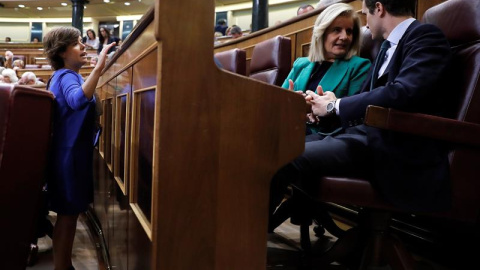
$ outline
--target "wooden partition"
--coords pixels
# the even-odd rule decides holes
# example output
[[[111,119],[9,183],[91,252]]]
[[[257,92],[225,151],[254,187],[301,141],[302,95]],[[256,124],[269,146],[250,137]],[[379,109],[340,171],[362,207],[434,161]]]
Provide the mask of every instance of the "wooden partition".
[[[218,69],[213,60],[213,32],[207,34],[203,29],[210,29],[214,15],[214,1],[189,1],[161,0],[143,17],[104,71],[97,89],[103,109],[101,120],[104,131],[100,141],[99,152],[100,161],[96,166],[96,187],[94,208],[103,228],[112,266],[116,269],[205,269],[266,269],[267,216],[270,180],[277,169],[303,152],[305,125],[305,103],[302,97],[286,90]]]
[[[40,78],[46,83],[54,72],[51,68],[27,68],[25,69],[19,69],[16,71],[17,75],[19,78],[26,72],[32,72],[37,76],[35,77]],[[84,66],[79,70],[79,74],[83,76],[85,78],[89,76],[93,69],[93,67],[91,66]]]

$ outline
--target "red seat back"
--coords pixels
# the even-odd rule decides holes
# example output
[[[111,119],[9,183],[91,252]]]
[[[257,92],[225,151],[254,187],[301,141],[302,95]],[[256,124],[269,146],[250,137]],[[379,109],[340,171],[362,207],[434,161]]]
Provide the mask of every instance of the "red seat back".
[[[250,64],[250,77],[274,85],[281,86],[291,69],[291,39],[281,36],[277,36],[273,38],[259,43],[254,47]]]
[[[450,72],[455,81],[451,88],[459,98],[451,102],[452,115],[456,120],[474,123],[480,123],[480,1],[462,0],[450,0],[427,10],[422,18],[424,22],[437,25],[444,33],[452,46],[453,55]],[[450,154],[450,165],[453,195],[453,209],[447,215],[453,218],[470,221],[477,221],[480,216],[480,183],[479,179],[480,171],[480,154],[478,149],[458,148]]]
[[[45,178],[48,151],[51,135],[51,128],[53,104],[53,95],[49,92],[22,86],[0,85],[0,207],[3,218],[0,224],[0,230],[3,234],[3,240],[0,249],[0,269],[25,269],[28,252],[31,242],[34,238],[38,216],[40,195]]]
[[[222,65],[222,68],[229,71],[242,75],[246,76],[246,51],[241,49],[236,48],[234,49],[222,52],[216,53],[215,56]]]

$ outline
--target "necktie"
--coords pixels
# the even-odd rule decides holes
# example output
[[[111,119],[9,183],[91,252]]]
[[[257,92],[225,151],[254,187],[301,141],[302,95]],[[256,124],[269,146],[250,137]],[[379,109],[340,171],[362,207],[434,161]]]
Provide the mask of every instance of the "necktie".
[[[391,47],[390,42],[387,40],[385,40],[382,44],[379,52],[375,60],[374,67],[371,80],[370,90],[372,90],[378,78],[378,73],[385,59],[385,55],[387,50]]]

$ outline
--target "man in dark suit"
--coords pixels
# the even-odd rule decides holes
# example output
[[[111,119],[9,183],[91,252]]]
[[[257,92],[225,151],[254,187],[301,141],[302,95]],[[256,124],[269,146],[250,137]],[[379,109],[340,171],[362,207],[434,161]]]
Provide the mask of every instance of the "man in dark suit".
[[[306,99],[315,115],[321,117],[339,117],[344,129],[342,133],[325,137],[318,134],[313,134],[306,137],[305,151],[302,155],[278,171],[272,180],[271,189],[270,216],[281,201],[290,183],[300,184],[305,191],[313,193],[318,182],[325,175],[348,176],[367,176],[386,199],[398,207],[414,211],[442,210],[449,206],[450,200],[448,161],[447,159],[448,149],[438,142],[417,137],[378,129],[362,125],[367,105],[374,105],[406,111],[442,115],[447,100],[451,95],[442,83],[451,54],[450,47],[442,32],[436,26],[423,24],[413,18],[415,0],[364,0],[362,9],[374,39],[384,39],[386,54],[375,61],[378,68],[373,65],[368,79],[359,90],[359,94],[339,99],[331,92],[318,95],[311,91],[307,91]]]

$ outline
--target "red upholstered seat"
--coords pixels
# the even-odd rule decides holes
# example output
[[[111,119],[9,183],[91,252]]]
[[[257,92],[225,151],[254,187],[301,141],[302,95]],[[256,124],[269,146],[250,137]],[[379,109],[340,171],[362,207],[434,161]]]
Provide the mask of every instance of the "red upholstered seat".
[[[14,85],[0,85],[0,211],[3,217],[0,223],[0,230],[3,234],[0,249],[0,269],[7,269],[12,270],[25,269],[30,244],[35,235],[36,223],[38,218],[39,202],[42,187],[45,180],[45,176],[48,152],[51,135],[51,128],[53,105],[53,95],[49,92],[23,86]]]
[[[234,49],[222,52],[216,53],[215,56],[222,65],[222,68],[229,71],[242,75],[246,76],[246,51],[241,49],[236,48]]]
[[[281,86],[291,70],[291,39],[281,36],[277,36],[273,38],[259,43],[254,47],[250,64],[250,77],[273,85]]]

